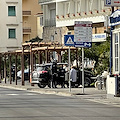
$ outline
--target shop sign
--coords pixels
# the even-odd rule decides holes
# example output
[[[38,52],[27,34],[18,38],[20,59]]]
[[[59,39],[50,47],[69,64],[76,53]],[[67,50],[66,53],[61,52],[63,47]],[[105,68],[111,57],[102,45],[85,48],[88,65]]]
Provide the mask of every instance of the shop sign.
[[[92,45],[92,21],[75,21],[74,30],[74,41],[75,45],[73,46],[78,47],[91,47]]]
[[[99,34],[92,34],[92,42],[99,42],[106,41],[106,33],[103,33]]]
[[[120,23],[120,10],[117,10],[111,14],[110,19],[110,24],[108,25],[112,26],[119,25]]]

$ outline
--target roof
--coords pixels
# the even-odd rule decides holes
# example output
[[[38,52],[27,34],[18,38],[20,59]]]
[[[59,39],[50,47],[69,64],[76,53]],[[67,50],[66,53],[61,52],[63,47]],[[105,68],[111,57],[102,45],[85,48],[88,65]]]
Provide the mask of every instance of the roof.
[[[11,54],[22,53],[23,51],[24,54],[28,53],[28,55],[31,51],[32,49],[33,52],[38,51],[43,51],[47,50],[52,51],[60,51],[58,50],[64,51],[69,49],[69,46],[65,46],[57,42],[37,42],[31,43],[33,42],[29,42],[27,43],[23,43],[22,45],[22,49],[19,49],[14,51],[4,52],[0,53],[1,54]],[[71,50],[75,50],[78,48],[74,47],[70,47]]]

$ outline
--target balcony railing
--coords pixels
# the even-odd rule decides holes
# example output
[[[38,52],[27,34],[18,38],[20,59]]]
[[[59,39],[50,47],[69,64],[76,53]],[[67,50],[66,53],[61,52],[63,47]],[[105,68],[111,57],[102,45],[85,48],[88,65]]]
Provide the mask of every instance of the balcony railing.
[[[46,19],[45,21],[45,25],[43,26],[56,26],[56,19],[49,19],[51,20]]]
[[[23,30],[23,34],[31,34],[31,28],[29,27],[24,27]]]
[[[23,16],[30,16],[31,15],[31,11],[22,11]]]
[[[56,0],[38,0],[39,4],[49,3],[52,2],[56,2]]]

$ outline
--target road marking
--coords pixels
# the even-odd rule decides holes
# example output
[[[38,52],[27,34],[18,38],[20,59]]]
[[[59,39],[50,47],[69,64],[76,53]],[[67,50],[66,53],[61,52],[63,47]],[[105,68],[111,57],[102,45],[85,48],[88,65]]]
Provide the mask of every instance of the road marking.
[[[108,99],[89,99],[89,101],[95,102],[99,103],[113,106],[120,107],[120,105],[119,101],[116,101]]]
[[[27,94],[24,95],[36,95],[38,94],[27,93]]]
[[[18,94],[5,94],[8,95],[15,96],[16,95],[20,95]]]
[[[13,96],[22,95],[20,96],[25,95],[36,95],[38,94],[27,93],[25,94],[3,94],[6,95]],[[1,93],[1,95],[2,95],[2,94]]]

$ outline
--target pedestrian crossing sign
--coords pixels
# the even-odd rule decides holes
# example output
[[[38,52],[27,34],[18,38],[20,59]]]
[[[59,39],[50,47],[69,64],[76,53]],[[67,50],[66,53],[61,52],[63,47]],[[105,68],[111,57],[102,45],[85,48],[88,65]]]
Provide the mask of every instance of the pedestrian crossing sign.
[[[64,35],[64,42],[65,46],[74,46],[74,35]]]

